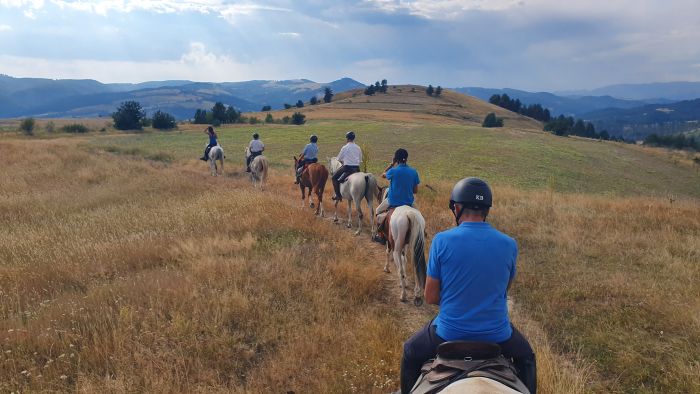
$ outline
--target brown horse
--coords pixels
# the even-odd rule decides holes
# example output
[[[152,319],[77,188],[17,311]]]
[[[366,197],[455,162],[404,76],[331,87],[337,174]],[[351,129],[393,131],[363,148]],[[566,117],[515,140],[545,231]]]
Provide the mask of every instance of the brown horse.
[[[302,206],[303,208],[307,196],[306,191],[308,187],[309,207],[314,208],[312,192],[318,197],[318,204],[316,208],[315,214],[323,217],[324,213],[323,204],[323,195],[326,183],[328,179],[329,175],[327,168],[323,165],[318,163],[311,163],[302,172],[299,184],[301,192]],[[294,158],[294,171],[298,168],[300,161],[295,155]]]

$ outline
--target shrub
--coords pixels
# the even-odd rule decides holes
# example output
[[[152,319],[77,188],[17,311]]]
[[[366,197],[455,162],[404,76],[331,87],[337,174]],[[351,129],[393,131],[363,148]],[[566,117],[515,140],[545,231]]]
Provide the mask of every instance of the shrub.
[[[271,110],[271,106],[270,105],[266,105],[262,107],[261,112],[271,111],[269,110]]]
[[[161,130],[166,130],[175,129],[176,125],[175,117],[168,113],[158,110],[153,114],[152,122],[153,128]]]
[[[143,123],[146,115],[139,103],[135,101],[124,101],[112,115],[115,128],[122,130],[141,130],[143,127]]]
[[[291,122],[296,125],[301,125],[305,123],[305,115],[299,112],[296,112],[292,115]]]
[[[298,108],[300,108],[304,107],[304,104],[302,100],[298,100],[296,104],[297,109]]]
[[[284,107],[285,109],[289,109],[293,106],[291,104],[285,103],[284,102]]]
[[[284,116],[282,119],[282,123],[285,124],[289,124],[291,119],[290,116]]]
[[[482,124],[482,127],[492,128],[493,127],[502,127],[503,125],[503,119],[501,118],[497,118],[495,114],[496,113],[489,113],[485,118]]]
[[[77,123],[72,124],[66,125],[61,128],[62,131],[68,133],[85,133],[89,132],[89,130],[85,125]]]
[[[272,123],[274,122],[274,118],[273,118],[272,114],[268,113],[265,118],[265,123]]]
[[[51,133],[55,132],[55,125],[53,121],[50,121],[45,125],[45,129],[47,133]]]
[[[433,89],[432,85],[429,85],[427,89],[426,90],[426,94],[430,96],[432,96],[434,92],[434,87]]]
[[[257,124],[259,123],[259,119],[256,117],[250,117],[249,119],[249,123],[252,124]]]
[[[30,117],[31,118],[26,118],[22,120],[19,127],[22,132],[26,135],[33,135],[33,132],[36,124],[35,119]]]
[[[318,98],[316,96],[312,96],[310,99],[310,103],[311,105],[315,105],[318,104]]]

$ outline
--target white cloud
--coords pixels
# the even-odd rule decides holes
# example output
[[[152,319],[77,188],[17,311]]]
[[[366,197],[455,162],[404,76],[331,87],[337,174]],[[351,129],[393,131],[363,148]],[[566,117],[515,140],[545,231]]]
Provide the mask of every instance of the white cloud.
[[[12,26],[3,24],[4,25],[0,25],[0,32],[10,31],[12,30]]]
[[[298,38],[302,35],[300,33],[296,32],[283,32],[278,34],[280,35],[280,36],[292,38]]]
[[[509,9],[524,4],[523,0],[363,0],[367,3],[389,13],[394,13],[405,12],[411,15],[423,17],[429,19],[454,19],[466,12],[478,10],[483,11],[497,11]]]
[[[218,82],[257,79],[262,75],[279,76],[280,79],[292,77],[283,65],[268,59],[259,59],[254,63],[242,63],[229,56],[216,54],[209,51],[203,43],[193,41],[187,51],[178,60],[140,61],[74,59],[47,59],[4,55],[0,55],[0,62],[3,66],[2,73],[18,77],[28,77],[78,79],[90,78],[103,82],[141,82],[151,80],[178,79],[188,79],[202,81]]]

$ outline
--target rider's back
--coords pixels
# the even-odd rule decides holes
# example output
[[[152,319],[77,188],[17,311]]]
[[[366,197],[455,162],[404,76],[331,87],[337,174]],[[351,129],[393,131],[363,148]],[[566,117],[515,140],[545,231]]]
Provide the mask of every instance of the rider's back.
[[[500,232],[485,222],[463,222],[460,226],[437,234],[432,243],[428,271],[428,275],[440,281],[440,311],[435,321],[438,335],[445,340],[465,340],[489,342],[501,342],[509,339],[512,333],[507,308],[507,288],[509,281],[515,276],[515,264],[517,256],[517,245],[514,239]]]
[[[419,177],[417,171],[413,168],[404,163],[391,169],[386,172],[386,178],[391,181],[387,197],[389,200],[389,205],[395,207],[405,205],[413,206],[414,200],[414,196],[413,192],[415,187],[420,183]]]

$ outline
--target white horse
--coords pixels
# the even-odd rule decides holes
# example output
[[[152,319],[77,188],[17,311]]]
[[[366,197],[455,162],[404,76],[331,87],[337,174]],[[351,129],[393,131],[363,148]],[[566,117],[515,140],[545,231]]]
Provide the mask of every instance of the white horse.
[[[268,175],[268,162],[265,156],[259,155],[252,160],[250,164],[250,179],[254,186],[258,186],[262,189],[267,179]],[[247,146],[245,149],[245,154],[246,164],[251,152]]]
[[[449,385],[442,390],[441,393],[454,394],[522,394],[521,392],[513,389],[495,380],[484,377],[469,377],[457,381]]]
[[[387,255],[384,270],[388,274],[390,261],[392,256],[399,275],[401,290],[401,302],[406,301],[406,264],[414,266],[415,277],[414,292],[414,305],[419,306],[423,304],[422,296],[424,291],[426,278],[426,263],[424,250],[425,246],[425,220],[418,210],[409,206],[400,206],[395,208],[388,224],[388,239],[386,251]]]
[[[221,146],[218,145],[211,148],[209,152],[209,160],[208,158],[211,174],[212,176],[223,175],[224,163],[224,152]],[[217,161],[221,162],[220,163],[220,170],[217,165]]]
[[[348,218],[347,227],[352,228],[352,204],[353,200],[359,216],[358,230],[355,233],[355,235],[361,234],[363,214],[361,207],[362,198],[366,200],[369,208],[371,236],[375,235],[374,216],[374,197],[378,192],[378,188],[376,178],[370,173],[359,172],[350,175],[346,178],[345,182],[340,185],[341,196],[348,202]],[[329,167],[332,176],[338,171],[342,165],[336,157],[331,157]],[[335,205],[334,222],[338,222],[338,205],[339,201],[335,201]]]

